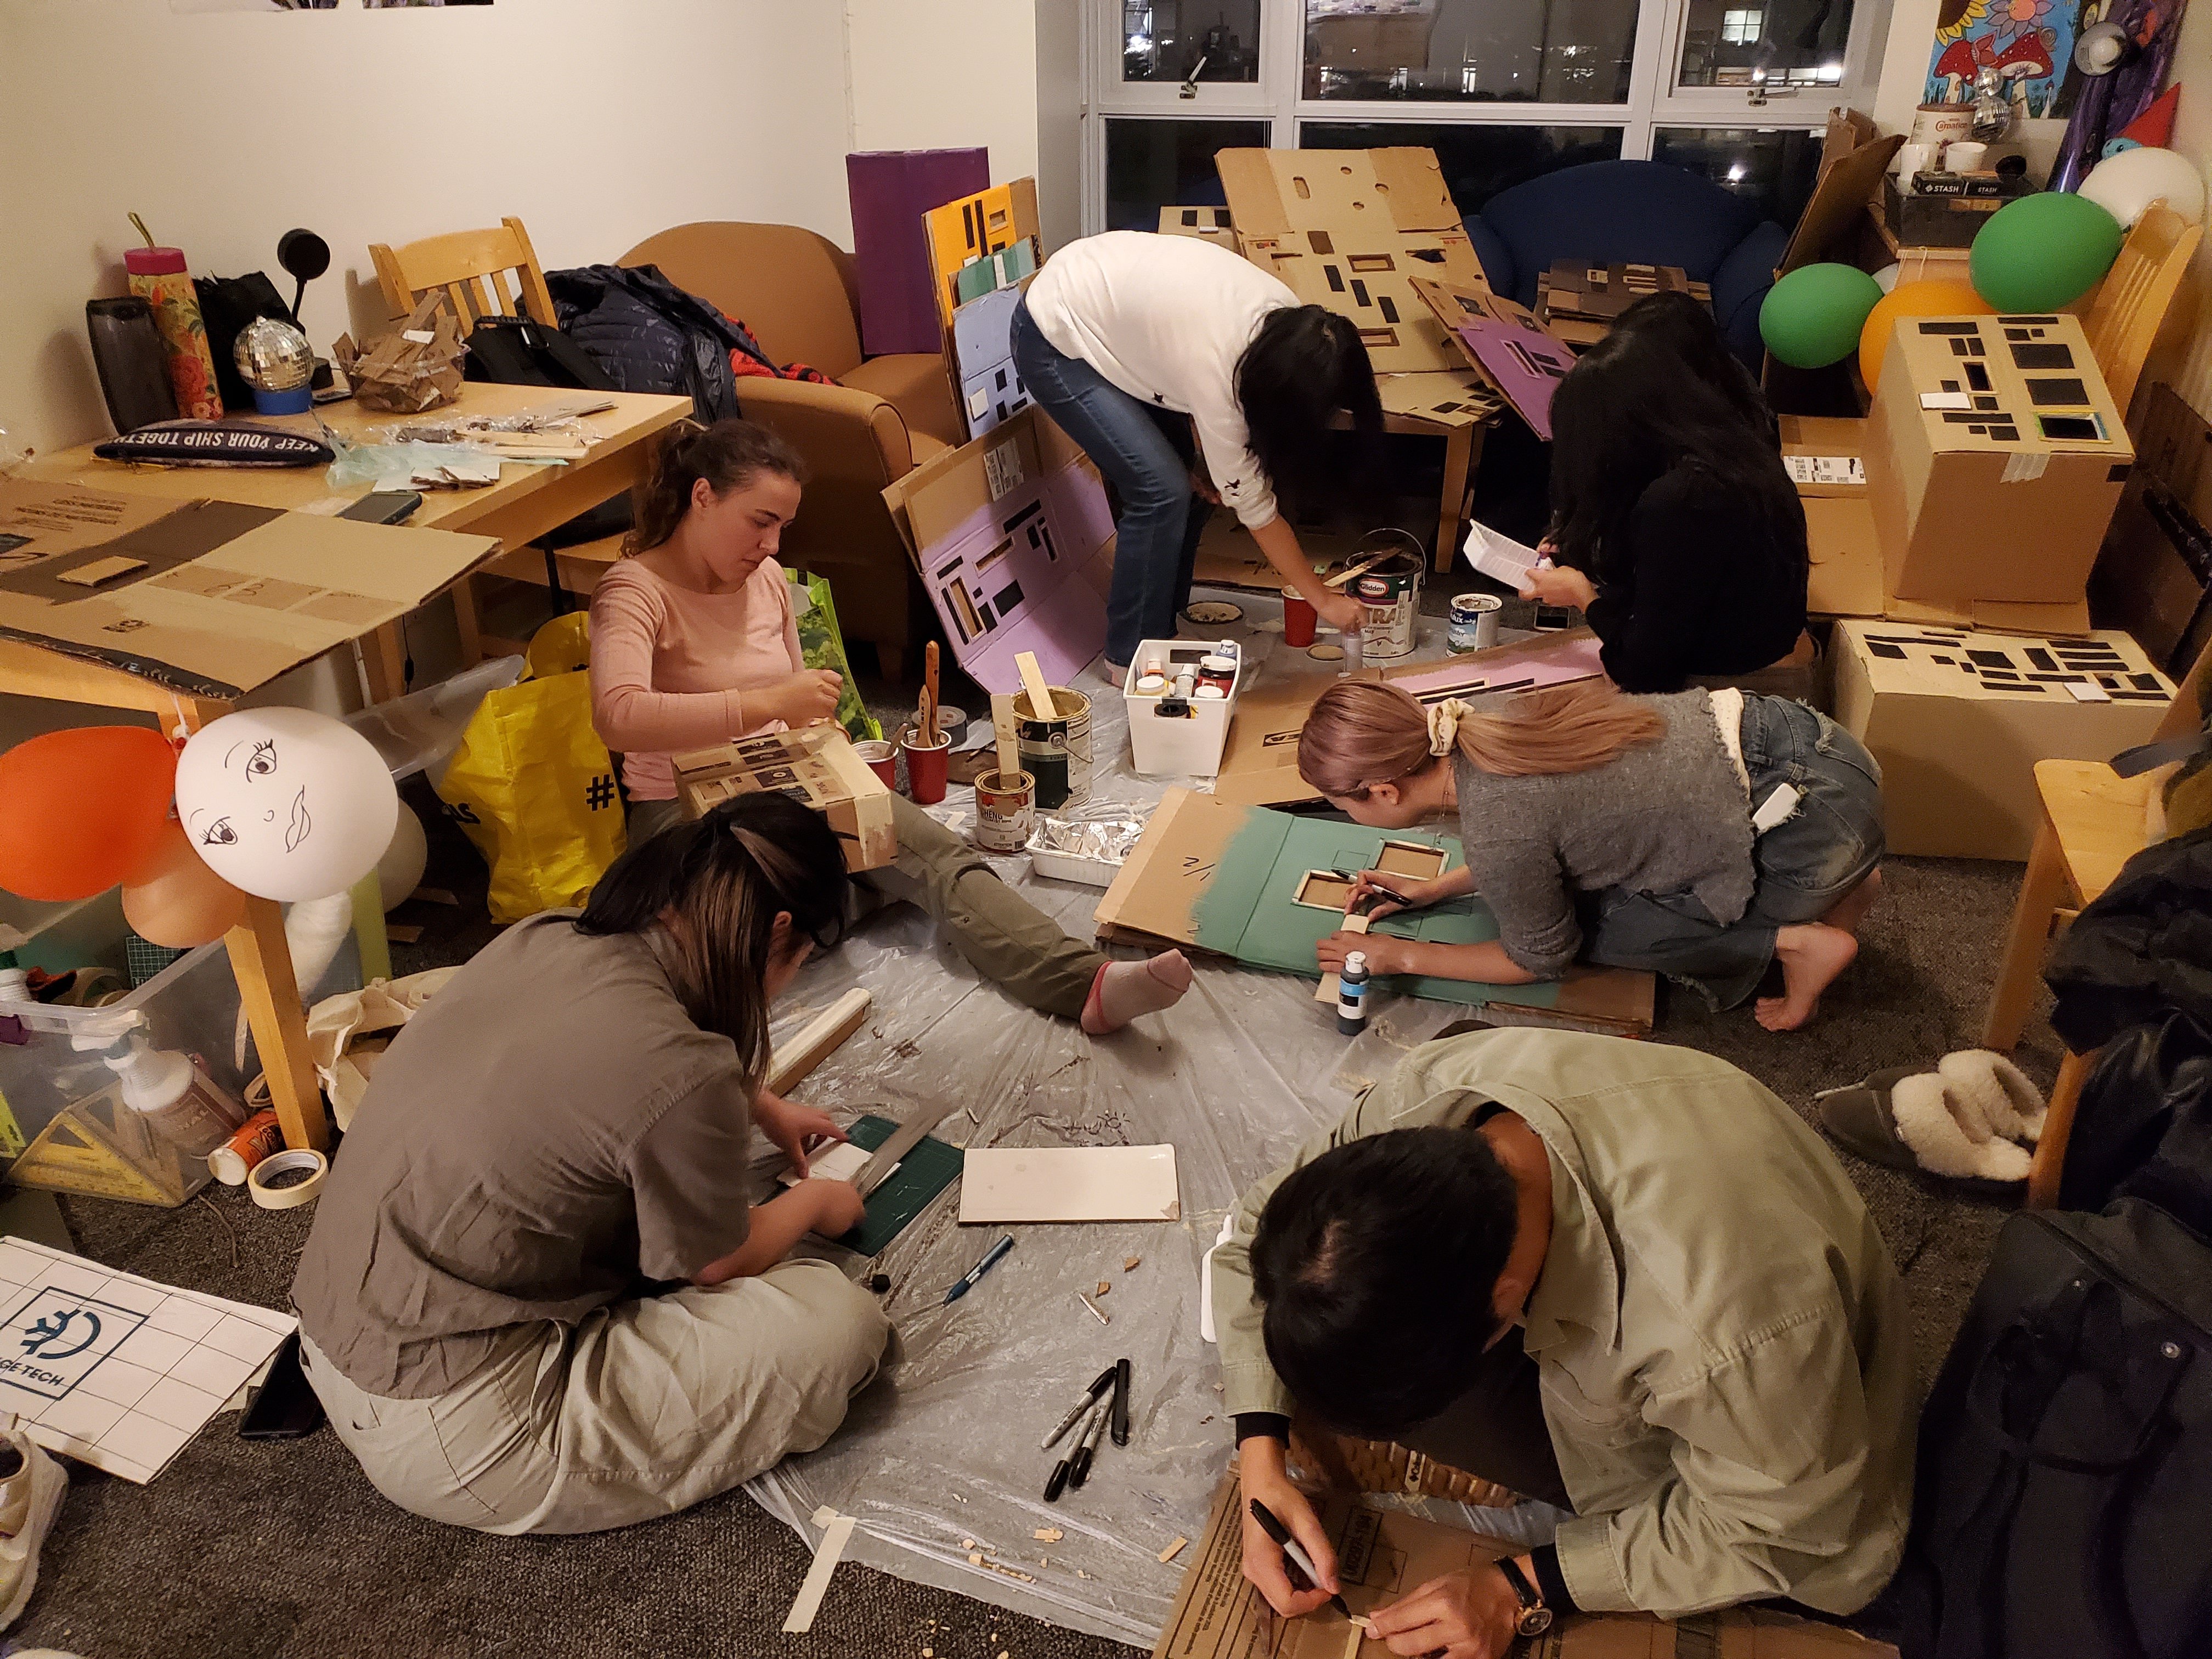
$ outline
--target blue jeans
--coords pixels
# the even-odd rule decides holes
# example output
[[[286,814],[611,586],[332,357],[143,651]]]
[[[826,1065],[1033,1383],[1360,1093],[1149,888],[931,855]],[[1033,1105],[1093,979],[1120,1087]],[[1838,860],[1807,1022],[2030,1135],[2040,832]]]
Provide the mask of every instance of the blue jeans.
[[[1660,972],[1698,991],[1714,1009],[1735,1006],[1756,991],[1773,957],[1778,928],[1819,920],[1877,866],[1886,847],[1878,763],[1850,733],[1803,704],[1773,696],[1746,696],[1741,741],[1754,810],[1785,783],[1801,796],[1790,817],[1759,836],[1753,847],[1756,885],[1749,908],[1737,921],[1722,925],[1692,891],[1657,894],[1617,888],[1583,896],[1581,905],[1588,961]]]
[[[1127,668],[1143,640],[1175,638],[1179,612],[1188,602],[1196,550],[1210,506],[1192,492],[1190,479],[1194,448],[1186,416],[1152,407],[1110,384],[1090,364],[1062,354],[1042,334],[1024,301],[1016,307],[1012,325],[1012,358],[1031,397],[1093,461],[1120,498],[1115,567],[1107,606],[1106,659],[1118,668]]]

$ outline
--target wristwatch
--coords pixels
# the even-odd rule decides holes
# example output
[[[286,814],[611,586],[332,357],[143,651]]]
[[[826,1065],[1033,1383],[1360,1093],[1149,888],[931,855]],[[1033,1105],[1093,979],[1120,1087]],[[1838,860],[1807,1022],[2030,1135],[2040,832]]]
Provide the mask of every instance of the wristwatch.
[[[1553,1613],[1543,1602],[1540,1594],[1516,1560],[1510,1557],[1501,1557],[1497,1563],[1518,1600],[1521,1610],[1516,1626],[1516,1635],[1522,1638],[1532,1638],[1541,1634],[1550,1627],[1553,1620]]]

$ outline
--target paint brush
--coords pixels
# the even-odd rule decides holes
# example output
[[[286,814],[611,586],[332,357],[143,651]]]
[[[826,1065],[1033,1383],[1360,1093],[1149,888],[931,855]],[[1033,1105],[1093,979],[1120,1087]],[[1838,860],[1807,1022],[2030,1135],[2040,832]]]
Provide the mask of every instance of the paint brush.
[[[1249,1509],[1266,1533],[1283,1550],[1290,1564],[1303,1575],[1310,1587],[1318,1589],[1322,1584],[1322,1577],[1313,1561],[1281,1521],[1257,1498],[1249,1500]],[[1364,1617],[1352,1614],[1340,1593],[1331,1593],[1330,1604],[1347,1619],[1366,1630],[1371,1626]]]
[[[934,748],[938,741],[937,724],[939,708],[939,653],[937,642],[933,639],[927,643],[925,651],[924,703],[926,723],[922,736],[925,747]]]

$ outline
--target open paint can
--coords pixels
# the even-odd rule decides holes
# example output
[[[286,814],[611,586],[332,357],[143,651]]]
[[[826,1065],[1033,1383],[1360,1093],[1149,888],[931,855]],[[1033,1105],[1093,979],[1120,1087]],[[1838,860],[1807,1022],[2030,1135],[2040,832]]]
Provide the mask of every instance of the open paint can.
[[[1024,850],[1035,828],[1038,792],[1037,780],[1026,771],[1017,773],[1012,780],[995,769],[977,776],[974,787],[977,811],[975,839],[986,850],[1011,854]]]
[[[1450,649],[1455,653],[1486,650],[1498,645],[1503,599],[1495,595],[1475,592],[1455,595],[1451,599],[1448,641]]]
[[[1094,766],[1091,702],[1086,696],[1066,687],[1048,687],[1054,706],[1048,711],[1036,710],[1026,690],[1012,698],[1020,765],[1035,781],[1035,806],[1049,811],[1068,803],[1084,804],[1091,798]]]

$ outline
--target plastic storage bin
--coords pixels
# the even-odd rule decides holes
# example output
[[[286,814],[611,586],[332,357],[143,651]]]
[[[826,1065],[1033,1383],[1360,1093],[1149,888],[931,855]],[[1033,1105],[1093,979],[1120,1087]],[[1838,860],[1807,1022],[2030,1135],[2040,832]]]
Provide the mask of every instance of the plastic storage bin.
[[[1139,689],[1148,665],[1158,662],[1164,670],[1170,690],[1177,673],[1187,669],[1195,677],[1205,660],[1222,653],[1222,645],[1182,640],[1149,640],[1142,642],[1133,658],[1123,693],[1131,741],[1133,769],[1139,775],[1212,776],[1218,773],[1227,733],[1243,682],[1243,656],[1237,650],[1226,696],[1218,699],[1193,698],[1185,713],[1172,713],[1173,702],[1161,691]]]

